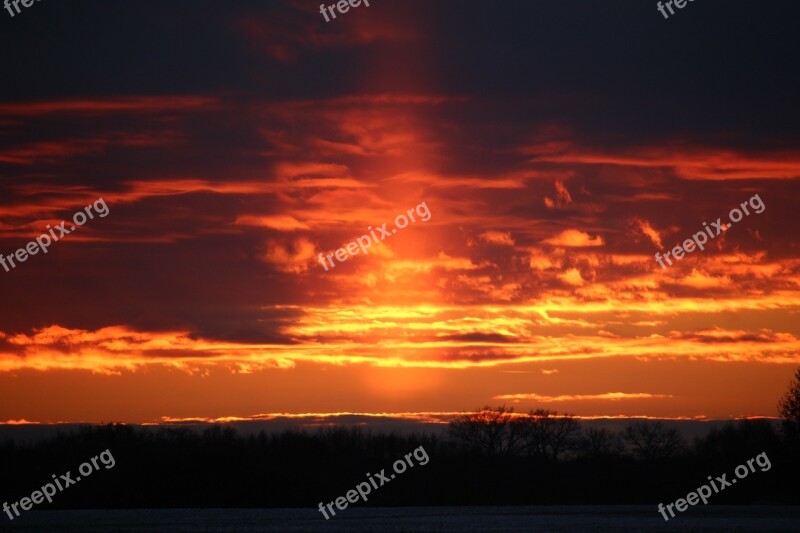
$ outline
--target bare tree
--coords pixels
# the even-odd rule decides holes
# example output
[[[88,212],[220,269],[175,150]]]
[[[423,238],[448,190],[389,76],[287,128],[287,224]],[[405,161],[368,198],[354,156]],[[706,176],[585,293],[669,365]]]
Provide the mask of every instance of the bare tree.
[[[679,432],[673,428],[667,428],[664,423],[660,421],[654,422],[642,421],[630,425],[625,428],[624,437],[633,450],[634,454],[643,460],[652,461],[672,457],[684,448],[684,442]]]
[[[570,414],[559,415],[556,411],[538,409],[529,412],[527,416],[520,418],[516,423],[521,426],[525,441],[525,450],[529,455],[550,458],[556,460],[566,451],[573,448],[577,443],[577,434],[580,430],[580,424],[574,419],[574,415]]]
[[[625,444],[620,433],[614,433],[606,429],[600,429],[588,428],[585,432],[580,445],[581,451],[585,456],[594,458],[620,456],[624,453]]]
[[[783,419],[782,427],[785,435],[794,442],[797,442],[800,435],[800,367],[795,372],[794,378],[789,385],[789,389],[781,399],[778,405],[778,410],[780,415]]]
[[[513,422],[513,407],[500,406],[496,408],[486,406],[476,411],[458,416],[450,423],[450,432],[453,437],[463,442],[471,449],[490,455],[505,455],[514,453],[518,451],[522,438],[519,426]]]

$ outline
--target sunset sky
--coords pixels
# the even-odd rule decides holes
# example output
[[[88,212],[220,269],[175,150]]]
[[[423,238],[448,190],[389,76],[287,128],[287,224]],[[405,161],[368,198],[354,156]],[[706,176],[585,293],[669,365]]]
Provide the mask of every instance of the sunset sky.
[[[317,2],[78,2],[38,2],[14,17],[0,15],[2,86],[0,90],[0,253],[7,256],[101,197],[110,210],[0,277],[0,422],[154,422],[190,419],[269,418],[272,414],[387,413],[430,419],[488,404],[567,411],[583,415],[720,418],[777,415],[776,404],[800,361],[800,188],[800,42],[798,2],[695,2],[666,21],[651,2],[527,2],[375,0],[325,23]],[[326,272],[316,260],[423,202],[432,214]],[[653,259],[757,194],[765,206],[663,271]]]

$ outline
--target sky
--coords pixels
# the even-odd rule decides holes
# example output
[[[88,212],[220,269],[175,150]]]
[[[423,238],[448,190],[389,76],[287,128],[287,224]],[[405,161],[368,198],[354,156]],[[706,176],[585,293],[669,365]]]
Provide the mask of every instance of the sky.
[[[798,2],[697,1],[665,19],[654,2],[374,0],[326,22],[314,1],[37,2],[13,16],[0,10],[0,253],[16,265],[0,271],[0,423],[96,422],[161,423],[185,420],[241,420],[348,413],[433,420],[486,405],[555,409],[589,418],[634,416],[693,419],[777,416],[776,406],[800,360],[800,242],[797,235],[800,167]],[[656,259],[719,220],[705,244],[662,268]],[[364,235],[369,249],[339,252]],[[728,228],[726,222],[734,208],[749,210]],[[35,240],[52,235],[45,253]],[[369,239],[385,223],[386,238]],[[395,217],[414,214],[406,228]]]

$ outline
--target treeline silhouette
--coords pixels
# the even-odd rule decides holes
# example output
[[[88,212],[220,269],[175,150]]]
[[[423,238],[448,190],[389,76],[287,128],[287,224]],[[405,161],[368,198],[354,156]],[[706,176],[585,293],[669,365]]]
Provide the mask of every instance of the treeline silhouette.
[[[711,504],[752,503],[798,503],[798,441],[766,420],[744,420],[730,423],[691,443],[661,422],[645,421],[632,423],[620,433],[591,428],[584,430],[574,417],[540,409],[523,415],[505,407],[487,407],[454,419],[447,435],[376,433],[364,429],[335,427],[312,431],[291,430],[273,434],[241,435],[228,426],[212,426],[202,431],[181,427],[147,429],[125,425],[94,426],[25,444],[5,442],[0,445],[0,503],[17,501],[69,469],[75,478],[79,465],[108,448],[117,464],[111,469],[103,468],[56,495],[53,502],[36,508],[278,507],[315,507],[319,501],[330,502],[365,479],[366,473],[392,472],[392,463],[422,445],[430,458],[429,464],[412,468],[371,494],[367,505],[452,505],[629,504],[671,502],[707,482],[707,476],[727,475],[730,480],[735,467],[765,451],[772,466],[767,472],[757,469],[733,487],[711,497]]]

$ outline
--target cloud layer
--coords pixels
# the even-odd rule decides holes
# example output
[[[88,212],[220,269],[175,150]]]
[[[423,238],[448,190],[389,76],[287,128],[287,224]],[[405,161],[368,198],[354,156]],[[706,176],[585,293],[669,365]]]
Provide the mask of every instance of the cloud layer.
[[[453,412],[493,401],[578,406],[589,416],[629,414],[678,417],[770,415],[800,355],[800,251],[794,225],[800,167],[796,74],[787,71],[792,17],[769,6],[761,13],[775,24],[768,34],[747,26],[740,10],[696,6],[680,41],[651,7],[627,1],[612,14],[601,6],[514,5],[490,10],[460,3],[407,1],[372,5],[329,23],[300,1],[225,8],[199,1],[190,12],[167,5],[157,19],[128,3],[91,8],[107,25],[85,28],[82,3],[39,10],[37,23],[54,29],[40,45],[31,28],[17,23],[4,38],[35,55],[8,58],[16,83],[0,90],[0,252],[6,256],[102,195],[112,214],[10,272],[0,271],[0,400],[0,420],[73,420],[122,418],[132,421],[248,416],[254,412]],[[653,259],[756,193],[765,208],[663,271]],[[433,215],[325,272],[317,259],[403,213],[424,201]],[[63,383],[110,395],[108,410],[88,406],[78,399],[35,401],[29,389],[57,378]],[[185,388],[188,400],[168,397],[160,404],[130,405],[155,386]],[[71,21],[87,33],[72,47],[58,20]],[[214,404],[196,380],[214,389]],[[734,384],[749,391],[745,402]]]

